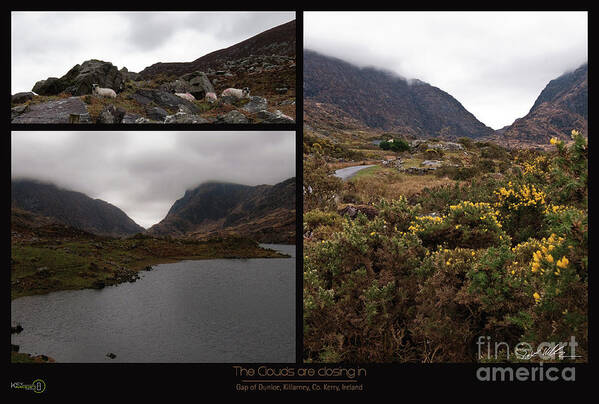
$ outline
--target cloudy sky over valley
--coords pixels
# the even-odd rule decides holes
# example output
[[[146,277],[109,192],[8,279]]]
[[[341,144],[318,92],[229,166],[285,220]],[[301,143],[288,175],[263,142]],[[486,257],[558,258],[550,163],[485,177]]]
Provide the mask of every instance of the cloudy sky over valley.
[[[221,181],[239,183],[248,185],[273,184],[295,176],[295,132],[159,132],[19,132],[11,134],[11,158],[12,178],[27,178],[50,182],[67,189],[84,193],[93,198],[99,198],[120,208],[139,224],[147,228],[163,219],[173,203],[184,195],[185,191],[207,181]]]
[[[583,12],[398,12],[314,12],[304,14],[304,47],[331,56],[337,57],[359,66],[373,66],[392,71],[405,77],[420,79],[449,93],[486,125],[498,129],[527,114],[539,94],[549,81],[587,61],[588,55],[588,31],[587,13]]]
[[[226,48],[269,29],[295,19],[295,12],[81,12],[12,12],[11,20],[12,93],[31,90],[35,82],[51,77],[61,77],[73,66],[90,59],[97,59],[110,62],[120,69],[124,66],[130,71],[138,72],[146,67],[158,62],[190,62],[213,51]]]

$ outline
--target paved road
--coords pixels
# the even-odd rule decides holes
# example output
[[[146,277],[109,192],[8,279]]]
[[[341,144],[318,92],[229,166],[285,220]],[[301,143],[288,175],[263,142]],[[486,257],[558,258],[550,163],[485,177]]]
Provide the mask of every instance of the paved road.
[[[342,180],[346,181],[353,177],[357,172],[363,169],[375,166],[376,165],[357,165],[359,166],[355,166],[347,167],[342,169],[336,170],[334,175],[337,177],[341,178]]]

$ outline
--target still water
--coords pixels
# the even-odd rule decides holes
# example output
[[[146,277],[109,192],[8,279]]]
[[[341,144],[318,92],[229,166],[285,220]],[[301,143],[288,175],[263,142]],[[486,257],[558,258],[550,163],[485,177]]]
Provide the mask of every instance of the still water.
[[[20,351],[32,354],[45,354],[60,362],[196,362],[215,363],[238,362],[295,362],[295,245],[262,245],[289,254],[293,258],[255,259],[223,259],[188,261],[157,265],[151,272],[140,272],[141,279],[134,283],[126,283],[97,290],[64,291],[15,299],[11,305],[11,321],[23,325],[23,332],[11,336],[12,343],[20,346]],[[107,353],[114,353],[117,357],[109,359]]]

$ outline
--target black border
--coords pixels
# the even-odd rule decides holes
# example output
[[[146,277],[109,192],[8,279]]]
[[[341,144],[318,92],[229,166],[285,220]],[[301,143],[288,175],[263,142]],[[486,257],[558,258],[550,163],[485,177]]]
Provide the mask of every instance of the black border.
[[[262,125],[258,124],[238,125],[166,125],[162,124],[126,125],[11,125],[8,118],[8,132],[7,159],[10,165],[10,130],[68,130],[77,131],[136,130],[250,131],[289,130],[296,132],[296,362],[292,364],[129,364],[61,364],[41,365],[11,364],[9,356],[9,382],[21,381],[28,384],[36,378],[43,378],[47,384],[47,390],[42,395],[10,389],[15,395],[38,397],[61,394],[68,395],[82,394],[84,399],[90,396],[103,396],[120,397],[120,393],[146,395],[161,392],[190,395],[200,399],[214,394],[234,393],[241,379],[235,372],[233,365],[249,367],[267,366],[277,368],[364,367],[369,373],[362,380],[366,392],[390,392],[396,398],[400,400],[410,393],[427,397],[432,392],[445,395],[473,396],[476,387],[483,387],[486,393],[479,398],[488,399],[491,392],[506,393],[512,388],[525,387],[536,387],[549,393],[563,389],[571,395],[580,391],[580,387],[589,387],[594,380],[591,351],[589,346],[589,364],[576,364],[576,384],[565,382],[549,383],[527,382],[513,383],[507,382],[481,383],[476,380],[476,370],[485,365],[479,364],[348,364],[344,365],[326,364],[303,364],[303,214],[303,181],[301,181],[303,170],[303,11],[367,11],[346,5],[342,9],[310,7],[295,6],[294,10],[280,10],[296,12],[296,64],[298,71],[296,78],[296,123],[292,125]],[[66,11],[72,9],[91,11],[101,11],[88,4],[76,4],[66,8],[56,7],[54,11]],[[10,62],[11,17],[8,11],[6,23],[7,53]],[[160,11],[143,7],[109,7],[114,11]],[[273,7],[254,6],[253,11],[270,11],[280,9],[281,3]],[[389,11],[427,11],[410,5],[402,5],[402,10],[389,9]],[[455,10],[445,10],[441,6],[434,11],[474,11],[457,4]],[[168,11],[187,11],[201,6],[177,8],[175,3]],[[529,11],[539,11],[531,6],[522,5]],[[25,7],[13,11],[34,11]],[[202,4],[204,11],[218,11],[206,7]],[[577,9],[571,11],[587,11],[590,18],[590,11]],[[519,11],[508,8],[500,11]],[[10,95],[10,78],[7,85]],[[590,322],[592,310],[588,310]],[[10,252],[10,231],[8,247]],[[566,366],[560,363],[559,368]],[[10,308],[10,292],[8,299]]]

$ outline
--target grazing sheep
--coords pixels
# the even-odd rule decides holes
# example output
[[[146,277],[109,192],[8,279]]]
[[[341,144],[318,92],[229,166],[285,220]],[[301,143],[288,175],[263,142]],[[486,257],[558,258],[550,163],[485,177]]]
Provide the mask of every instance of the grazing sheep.
[[[116,98],[116,92],[113,90],[109,88],[102,88],[97,85],[99,84],[92,84],[92,94],[98,95],[99,96],[112,98]]]
[[[217,95],[213,92],[208,92],[205,97],[205,100],[212,103],[217,101]]]
[[[192,94],[188,93],[175,93],[175,95],[181,98],[185,99],[189,101],[194,101],[196,100],[194,96]]]
[[[246,87],[242,89],[229,88],[225,89],[222,93],[221,96],[232,96],[239,99],[244,98],[250,98],[250,89]]]

